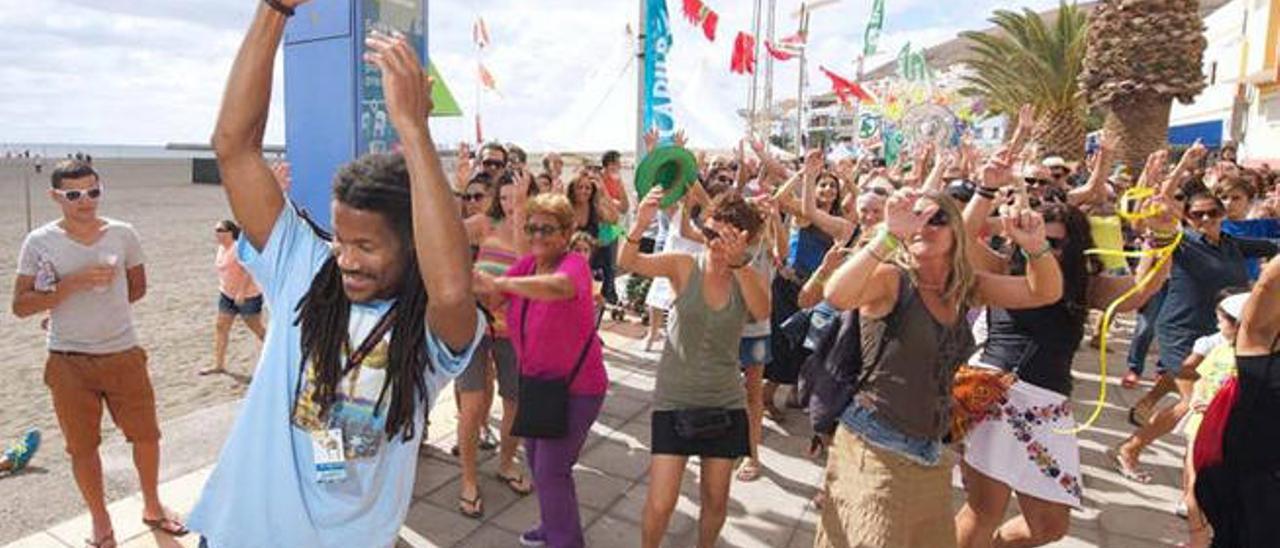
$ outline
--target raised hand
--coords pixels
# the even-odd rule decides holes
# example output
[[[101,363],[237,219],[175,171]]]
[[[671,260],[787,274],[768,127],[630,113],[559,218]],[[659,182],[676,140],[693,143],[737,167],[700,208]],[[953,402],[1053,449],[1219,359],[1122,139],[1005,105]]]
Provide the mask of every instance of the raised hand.
[[[811,149],[806,153],[804,161],[804,168],[807,174],[815,175],[821,172],[824,166],[823,152],[819,149]]]
[[[1045,248],[1046,241],[1043,217],[1032,209],[1016,205],[1001,207],[1001,222],[1005,235],[1014,241],[1019,247],[1030,252],[1039,252]]]
[[[828,249],[823,259],[819,269],[824,272],[832,272],[844,262],[853,250],[851,248],[835,245]]]
[[[937,204],[930,201],[922,200],[924,194],[916,188],[904,188],[897,191],[885,202],[885,224],[888,230],[901,241],[905,241],[916,234],[924,227],[928,220],[939,208]]]
[[[1137,182],[1137,187],[1157,188],[1164,177],[1167,166],[1169,153],[1167,149],[1159,149],[1149,155],[1142,172]]]
[[[682,148],[686,147],[688,143],[688,139],[683,129],[676,131],[673,137],[673,143],[677,146]]]
[[[993,188],[1002,188],[1014,183],[1012,155],[1008,148],[1004,148],[991,156],[983,167],[981,173],[981,184],[986,187]]]
[[[651,152],[655,149],[659,139],[659,135],[656,128],[651,128],[645,132],[643,136],[643,140],[646,150]]]
[[[640,204],[636,214],[635,226],[649,226],[656,216],[665,193],[661,187],[653,186],[645,196]]]
[[[748,245],[746,232],[727,224],[721,223],[716,230],[716,237],[710,240],[707,245],[713,253],[718,252],[731,264],[738,263],[744,257]]]
[[[430,92],[432,82],[425,72],[414,49],[403,35],[398,33],[394,36],[373,32],[365,41],[371,51],[365,53],[364,59],[378,67],[382,74],[383,94],[386,101],[388,113],[395,128],[402,133],[411,129],[426,129],[426,119],[433,107]]]

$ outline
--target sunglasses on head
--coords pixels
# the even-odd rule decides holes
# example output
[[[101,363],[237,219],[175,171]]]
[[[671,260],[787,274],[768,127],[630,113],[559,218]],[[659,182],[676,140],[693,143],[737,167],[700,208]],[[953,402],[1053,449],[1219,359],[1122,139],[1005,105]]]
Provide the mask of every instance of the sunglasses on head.
[[[526,235],[532,237],[538,236],[547,237],[554,235],[560,232],[560,227],[554,225],[529,223],[525,225],[523,229]]]
[[[927,226],[942,227],[947,226],[950,220],[948,213],[945,210],[939,209],[927,220]]]
[[[491,159],[482,161],[482,165],[487,168],[501,168],[505,166],[506,162],[499,160],[493,160]]]
[[[1188,212],[1188,216],[1192,218],[1202,220],[1202,221],[1216,219],[1222,215],[1222,211],[1217,208],[1204,210],[1192,210]]]
[[[463,193],[459,194],[459,198],[465,202],[477,202],[482,200],[485,198],[485,194],[481,193]]]
[[[86,196],[91,200],[96,200],[100,198],[102,194],[102,190],[101,185],[87,190],[68,190],[54,189],[53,191],[68,201],[73,202],[77,201]]]

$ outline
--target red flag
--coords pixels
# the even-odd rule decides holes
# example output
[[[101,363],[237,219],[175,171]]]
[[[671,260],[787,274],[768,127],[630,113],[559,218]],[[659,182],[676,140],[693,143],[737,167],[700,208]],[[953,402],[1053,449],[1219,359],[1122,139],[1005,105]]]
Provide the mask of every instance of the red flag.
[[[831,80],[833,91],[841,102],[847,104],[855,100],[862,102],[870,102],[874,100],[859,84],[845,79],[823,67],[820,66],[820,71]]]
[[[701,0],[683,0],[683,12],[686,19],[692,24],[701,26],[707,39],[711,41],[715,41],[715,33],[718,23],[718,14],[705,5]]]
[[[739,32],[735,40],[731,62],[731,71],[738,74],[754,73],[756,60],[754,48],[755,44],[755,37],[744,32]]]
[[[797,32],[797,33],[783,38],[778,41],[779,44],[802,47],[806,44],[806,37],[804,32]]]
[[[787,61],[795,57],[797,53],[784,49],[778,47],[766,40],[764,45],[769,54],[775,59],[779,61]]]

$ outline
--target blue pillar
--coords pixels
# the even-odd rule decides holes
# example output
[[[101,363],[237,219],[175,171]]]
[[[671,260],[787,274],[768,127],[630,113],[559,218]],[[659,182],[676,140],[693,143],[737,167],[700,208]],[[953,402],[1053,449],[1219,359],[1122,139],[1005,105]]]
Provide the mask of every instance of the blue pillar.
[[[323,226],[330,226],[330,191],[333,177],[339,167],[365,153],[392,151],[399,141],[386,115],[379,72],[363,62],[365,36],[373,30],[398,31],[410,38],[425,66],[427,37],[426,24],[427,0],[316,0],[300,6],[286,28],[284,43],[284,78],[287,155],[292,167],[292,198]]]

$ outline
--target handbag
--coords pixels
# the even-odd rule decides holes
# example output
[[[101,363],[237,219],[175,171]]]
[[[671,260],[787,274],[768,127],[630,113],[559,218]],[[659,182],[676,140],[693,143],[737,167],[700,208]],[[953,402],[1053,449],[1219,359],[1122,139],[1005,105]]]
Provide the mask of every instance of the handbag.
[[[674,411],[675,429],[678,436],[687,440],[705,440],[718,438],[728,433],[734,423],[728,410],[723,408],[694,408]]]
[[[521,374],[519,380],[517,400],[518,406],[511,430],[512,435],[524,438],[558,439],[567,436],[568,421],[569,387],[580,371],[600,323],[602,311],[596,317],[595,329],[589,334],[577,359],[575,366],[567,377],[556,379],[541,379]],[[521,346],[528,340],[525,335],[526,320],[529,300],[525,299],[521,308]]]
[[[1221,464],[1224,458],[1223,445],[1226,428],[1239,395],[1238,378],[1233,376],[1226,381],[1211,401],[1205,412],[1193,443],[1192,452],[1193,469],[1199,472],[1207,468]]]

